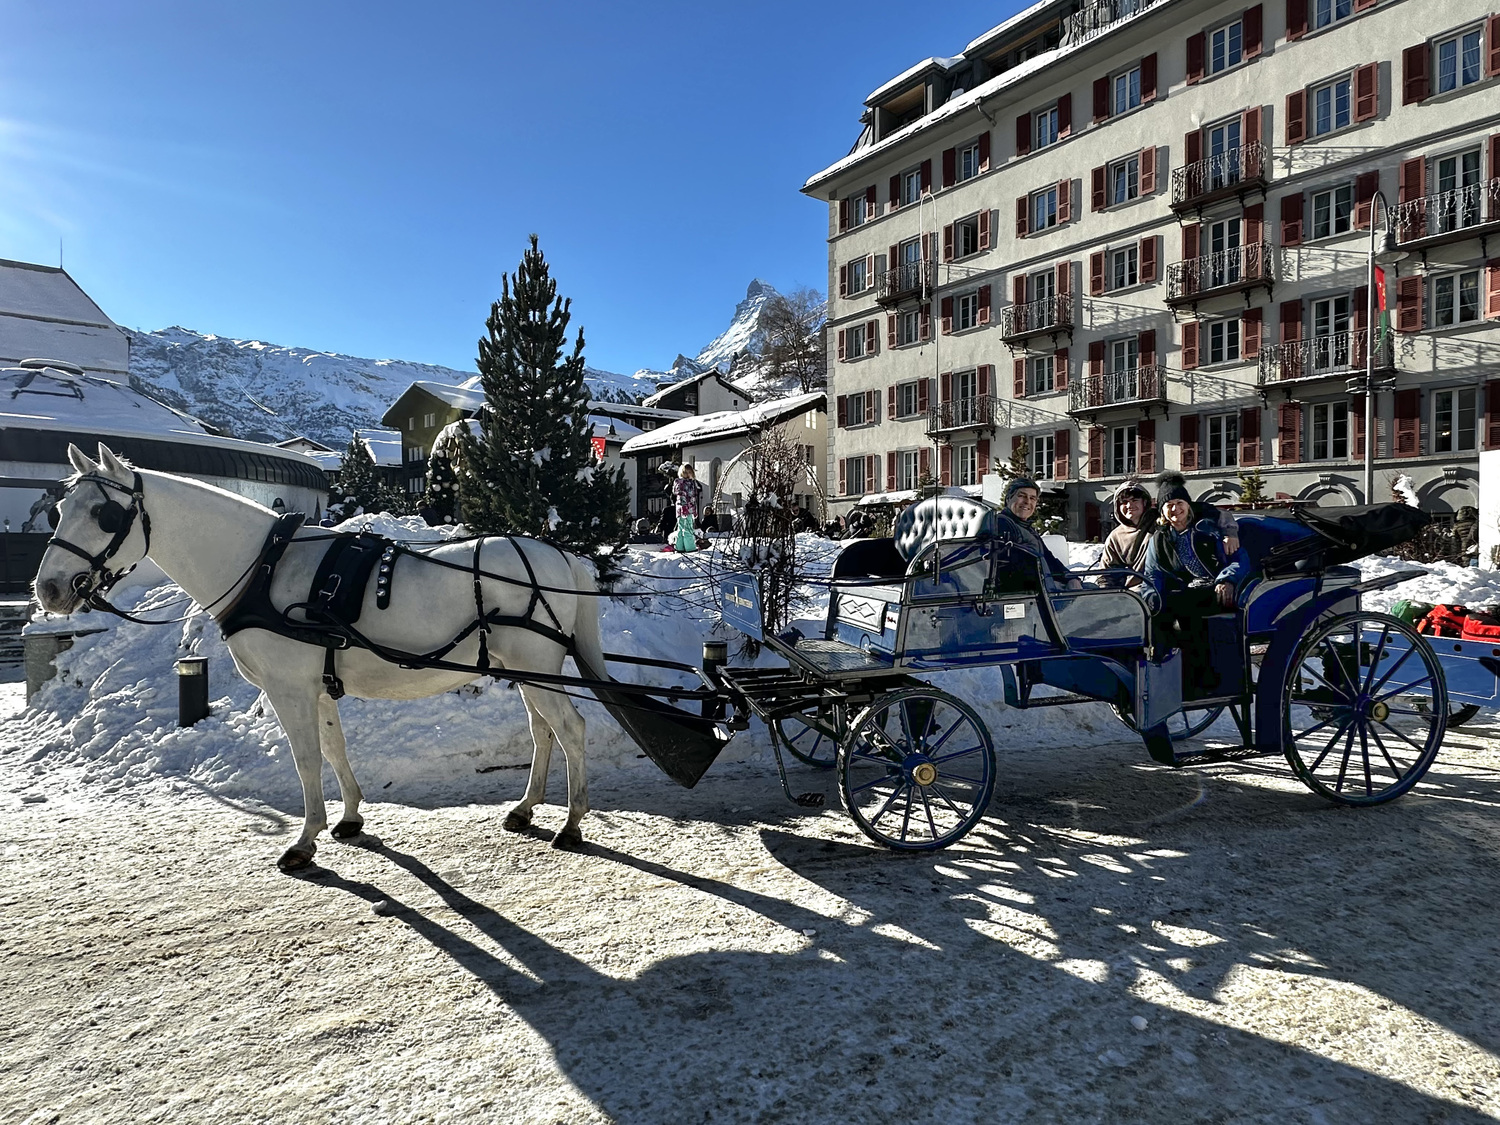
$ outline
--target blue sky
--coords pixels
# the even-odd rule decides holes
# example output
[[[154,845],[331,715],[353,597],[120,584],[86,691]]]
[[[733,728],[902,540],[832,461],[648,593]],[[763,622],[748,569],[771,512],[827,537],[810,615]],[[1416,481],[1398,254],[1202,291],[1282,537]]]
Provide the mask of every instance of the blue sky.
[[[586,334],[588,362],[613,371],[662,366],[722,331],[752,276],[786,289],[826,286],[826,208],[797,191],[807,175],[843,156],[855,138],[862,97],[927,54],[948,55],[1019,8],[1017,3],[811,5],[773,0],[754,5],[666,3],[337,3],[0,0],[0,257],[56,264],[61,237],[65,267],[119,324],[147,330],[170,326],[355,354],[471,367],[486,311],[534,230]]]

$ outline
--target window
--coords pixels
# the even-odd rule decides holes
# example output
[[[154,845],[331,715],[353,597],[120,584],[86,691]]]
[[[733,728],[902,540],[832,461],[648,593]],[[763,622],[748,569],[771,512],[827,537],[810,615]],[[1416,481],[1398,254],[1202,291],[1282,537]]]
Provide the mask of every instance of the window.
[[[978,470],[977,447],[974,443],[955,447],[953,455],[954,459],[953,472],[955,485],[973,485],[978,483]]]
[[[1141,105],[1141,68],[1137,66],[1116,76],[1113,81],[1112,114],[1118,114]]]
[[[1058,225],[1058,187],[1054,185],[1033,194],[1031,198],[1031,221],[1029,227],[1031,234]]]
[[[1212,126],[1206,130],[1207,142],[1208,170],[1206,190],[1215,190],[1238,183],[1241,179],[1242,141],[1242,119],[1238,116]]]
[[[866,490],[866,482],[865,478],[866,462],[865,457],[851,457],[846,461],[845,478],[845,484],[846,494],[863,494]],[[854,402],[855,398],[851,396],[850,403]]]
[[[1122,475],[1135,472],[1137,468],[1137,428],[1133,425],[1112,428],[1110,435],[1109,471],[1111,475]]]
[[[1212,32],[1209,38],[1208,68],[1209,74],[1215,74],[1238,64],[1242,58],[1242,24],[1239,19]]]
[[[1240,357],[1240,322],[1238,318],[1227,318],[1208,322],[1206,326],[1206,363],[1209,365],[1237,361]]]
[[[1054,390],[1055,359],[1050,355],[1028,357],[1026,364],[1026,391],[1028,395],[1047,393]]]
[[[1109,166],[1108,173],[1108,205],[1122,204],[1139,197],[1139,155],[1134,155]]]
[[[862,191],[847,200],[848,224],[850,228],[862,225],[870,218],[866,192]]]
[[[1235,467],[1238,463],[1238,413],[1224,413],[1207,417],[1207,452],[1206,467],[1211,468]]]
[[[419,494],[425,491],[425,477],[418,476],[408,478],[407,489],[409,493],[414,495]]]
[[[906,206],[918,203],[921,197],[921,174],[919,168],[909,170],[901,175],[900,182],[900,206]]]
[[[918,414],[918,385],[915,380],[897,385],[896,390],[896,414],[898,418],[908,417]]]
[[[413,432],[416,428],[417,422],[416,416],[409,416],[408,421],[408,430]]]
[[[1433,453],[1476,450],[1477,414],[1477,391],[1472,389],[1438,391],[1433,394]]]
[[[1311,458],[1315,460],[1343,459],[1349,456],[1348,427],[1348,407],[1346,403],[1317,403],[1310,407],[1311,421]]]
[[[919,342],[920,326],[919,310],[911,309],[900,312],[897,317],[897,345],[902,346]]]
[[[684,392],[684,403],[686,406],[696,408],[698,397],[696,389],[689,389]],[[850,330],[851,334],[855,330]]]
[[[1354,194],[1352,185],[1345,185],[1314,193],[1312,197],[1312,239],[1347,233],[1352,227]]]
[[[1481,29],[1474,28],[1436,43],[1436,92],[1441,93],[1450,91],[1479,81],[1483,74],[1481,63]]]
[[[1351,123],[1351,80],[1348,75],[1334,81],[1315,88],[1312,95],[1313,109],[1312,135],[1321,136],[1346,127]]]
[[[1349,17],[1352,11],[1353,0],[1316,0],[1313,16],[1313,22],[1314,28],[1321,28]]]
[[[844,356],[845,360],[856,360],[865,357],[866,330],[864,324],[859,324],[844,330],[845,341]],[[851,396],[849,402],[854,402],[858,396]]]
[[[867,257],[862,256],[852,260],[847,267],[847,279],[846,292],[848,296],[853,296],[863,292],[869,287],[869,262]]]
[[[1430,162],[1429,182],[1436,193],[1428,199],[1427,225],[1430,233],[1445,233],[1477,224],[1480,219],[1480,150],[1476,148],[1465,152],[1438,157]]]
[[[1028,277],[1028,288],[1033,302],[1051,301],[1055,295],[1056,279],[1054,271],[1049,270],[1033,274]]]
[[[967,147],[959,150],[957,154],[957,178],[960,183],[976,176],[981,172],[980,149],[977,141]]]
[[[407,447],[406,461],[411,462],[417,462],[422,461],[425,457],[425,451],[423,447],[419,446]]]
[[[1237,283],[1241,275],[1241,256],[1238,251],[1241,245],[1241,220],[1237,217],[1207,224],[1206,246],[1208,255],[1207,269],[1201,279],[1202,288],[1209,289]]]
[[[920,480],[919,469],[919,451],[913,450],[899,452],[897,456],[897,475],[896,486],[898,490],[909,490],[917,488]]]
[[[977,214],[954,222],[954,254],[956,258],[963,258],[979,252],[979,222]]]
[[[1111,251],[1110,258],[1109,289],[1114,290],[1126,288],[1138,283],[1138,247],[1133,244],[1127,247]]]
[[[1121,373],[1133,371],[1138,365],[1138,339],[1135,335],[1110,341],[1106,344],[1106,352],[1109,363],[1109,371],[1113,373]]]
[[[1053,106],[1036,114],[1034,118],[1034,138],[1033,149],[1040,149],[1056,143],[1059,137],[1058,115],[1057,108]]]
[[[436,413],[428,413],[423,415],[423,424],[424,428],[432,428],[436,423]]]
[[[1479,270],[1474,270],[1437,276],[1432,284],[1433,327],[1447,326],[1478,321],[1480,312]]]
[[[1349,366],[1350,357],[1351,299],[1347,294],[1318,299],[1313,302],[1311,366],[1316,372]]]
[[[1054,479],[1054,436],[1050,434],[1032,435],[1028,440],[1030,456],[1032,478],[1037,481]]]
[[[975,291],[957,296],[955,302],[954,325],[954,331],[961,331],[975,327],[978,322],[978,295]]]

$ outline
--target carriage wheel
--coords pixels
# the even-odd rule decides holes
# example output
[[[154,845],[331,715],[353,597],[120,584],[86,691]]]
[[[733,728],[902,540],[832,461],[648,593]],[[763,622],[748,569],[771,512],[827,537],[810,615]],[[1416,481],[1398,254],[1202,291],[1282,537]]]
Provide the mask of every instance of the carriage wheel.
[[[831,713],[821,709],[815,712],[788,715],[772,720],[772,725],[788,751],[801,762],[820,769],[831,769],[837,764],[838,740]]]
[[[839,781],[844,806],[861,830],[874,841],[896,850],[938,850],[961,839],[982,817],[994,787],[993,743],[975,710],[945,692],[920,686],[883,695],[857,718],[839,756]]]
[[[1201,708],[1187,707],[1170,717],[1167,721],[1168,734],[1173,742],[1184,741],[1195,737],[1208,730],[1224,711],[1224,706],[1216,706]],[[1119,720],[1132,730],[1137,729],[1133,715],[1129,710],[1117,703],[1112,706]]]
[[[1299,777],[1315,792],[1333,802],[1348,805],[1373,805],[1398,798],[1418,782],[1435,759],[1445,732],[1449,712],[1445,681],[1436,657],[1427,641],[1404,621],[1385,614],[1361,611],[1340,615],[1317,626],[1298,646],[1283,682],[1285,709],[1284,745],[1287,758]]]

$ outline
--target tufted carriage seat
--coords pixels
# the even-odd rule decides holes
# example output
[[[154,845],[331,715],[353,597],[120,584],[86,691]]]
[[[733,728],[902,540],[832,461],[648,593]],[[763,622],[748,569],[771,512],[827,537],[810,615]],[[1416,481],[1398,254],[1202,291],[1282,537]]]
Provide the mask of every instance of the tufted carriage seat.
[[[993,508],[981,501],[965,496],[941,495],[925,499],[906,508],[897,518],[893,532],[894,545],[903,558],[909,562],[917,557],[931,544],[941,540],[974,539],[995,535],[997,514]]]

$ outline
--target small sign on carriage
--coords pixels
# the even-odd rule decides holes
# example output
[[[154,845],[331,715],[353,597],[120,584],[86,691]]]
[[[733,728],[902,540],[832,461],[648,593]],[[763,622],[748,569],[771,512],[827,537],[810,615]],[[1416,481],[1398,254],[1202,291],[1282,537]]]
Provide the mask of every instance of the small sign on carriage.
[[[759,594],[754,575],[747,573],[736,573],[722,577],[719,583],[722,621],[757,641],[763,640],[761,608]]]

